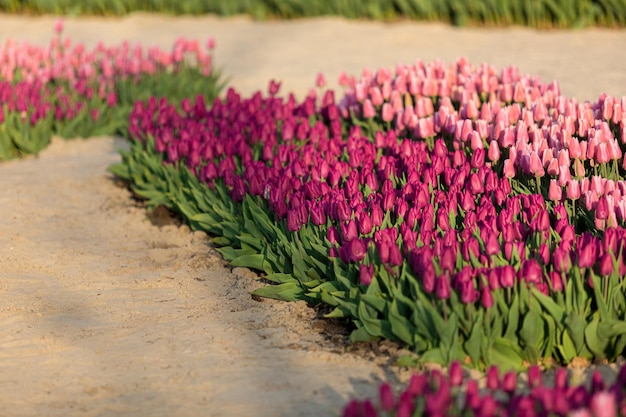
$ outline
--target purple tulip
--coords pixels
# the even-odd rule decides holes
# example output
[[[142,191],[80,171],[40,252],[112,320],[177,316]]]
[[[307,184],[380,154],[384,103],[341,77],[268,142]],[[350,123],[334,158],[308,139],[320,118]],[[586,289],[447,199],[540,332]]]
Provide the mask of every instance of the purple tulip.
[[[566,251],[560,247],[557,247],[552,254],[552,263],[556,272],[563,273],[568,273],[571,267],[571,259],[568,251]]]
[[[500,385],[498,368],[495,366],[491,366],[488,370],[486,374],[486,378],[487,380],[486,384],[489,389],[494,391],[498,389],[499,389]]]
[[[334,205],[335,207],[335,211],[337,220],[342,221],[346,221],[350,219],[352,215],[352,212],[349,206],[346,201],[340,200],[341,201],[336,201]]]
[[[568,388],[569,387],[568,378],[568,372],[566,368],[558,367],[555,373],[555,377],[554,388],[558,390],[564,390]]]
[[[373,222],[371,218],[371,217],[366,214],[362,214],[358,220],[358,228],[360,233],[364,235],[370,234],[372,232],[373,228]]]
[[[346,263],[352,262],[355,263],[362,261],[366,257],[367,253],[367,248],[361,239],[354,239],[341,246],[340,251],[340,256],[342,260]]]
[[[503,375],[501,386],[500,388],[506,393],[510,396],[514,394],[517,384],[517,377],[515,371],[509,371]]]
[[[500,243],[498,239],[497,234],[492,232],[488,236],[485,242],[485,249],[486,253],[490,256],[495,255],[501,253],[501,248]]]
[[[484,149],[476,149],[473,153],[470,163],[471,167],[475,169],[478,169],[484,166],[485,160],[485,153]]]
[[[613,258],[610,253],[605,253],[600,259],[599,271],[600,275],[607,277],[611,275],[612,274],[614,269],[614,265]]]
[[[450,230],[450,226],[449,215],[447,211],[444,207],[440,207],[437,212],[437,225],[439,229],[443,232]]]
[[[542,381],[542,377],[540,368],[536,365],[532,365],[532,366],[528,368],[528,384],[531,389],[534,388],[540,387],[543,385]]]
[[[477,410],[482,402],[482,399],[480,395],[477,381],[471,378],[466,385],[465,394],[465,406],[471,410]]]
[[[457,361],[453,361],[450,365],[448,370],[449,376],[449,381],[451,386],[460,386],[463,382],[463,370],[461,364]]]
[[[442,274],[436,281],[436,294],[439,299],[445,300],[450,298],[450,293],[451,289],[450,278],[448,274]]]
[[[602,391],[606,388],[604,380],[602,376],[599,371],[595,370],[592,375],[591,386],[590,392],[592,393],[596,393]]]
[[[540,284],[543,280],[543,269],[539,263],[536,259],[528,259],[522,262],[522,267],[519,272],[519,279],[527,282],[533,284]]]
[[[342,223],[340,225],[342,240],[344,242],[348,242],[353,240],[358,237],[358,233],[356,224],[354,220],[350,220]]]
[[[584,242],[584,240],[582,244],[577,245],[578,259],[578,266],[581,268],[591,268],[596,262],[596,246],[593,241]]]
[[[327,230],[327,238],[331,245],[335,245],[339,242],[340,238],[339,233],[335,227],[334,226],[330,226]]]
[[[361,264],[359,267],[359,274],[360,284],[366,286],[370,284],[374,275],[374,267],[373,265],[369,265]]]
[[[453,246],[444,246],[441,254],[439,260],[439,264],[443,271],[452,272],[455,270],[457,257],[456,248]]]
[[[470,252],[477,260],[480,255],[480,248],[479,243],[477,239],[473,237],[471,237],[462,244],[463,257],[467,262],[471,262]]]
[[[481,290],[481,304],[484,308],[488,309],[493,306],[494,302],[492,293],[488,286],[484,286]]]
[[[563,291],[564,287],[564,280],[560,272],[552,271],[549,273],[550,285],[551,289],[555,292],[559,292]]]
[[[381,406],[382,411],[389,411],[393,410],[395,403],[394,395],[391,386],[387,383],[382,383],[379,389],[379,395]]]

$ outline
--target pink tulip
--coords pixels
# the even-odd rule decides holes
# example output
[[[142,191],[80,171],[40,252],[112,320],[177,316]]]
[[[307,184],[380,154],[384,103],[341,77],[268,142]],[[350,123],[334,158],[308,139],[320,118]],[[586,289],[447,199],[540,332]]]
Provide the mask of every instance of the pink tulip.
[[[618,414],[617,409],[618,404],[615,395],[612,391],[601,391],[594,394],[591,399],[589,408],[591,412],[594,417],[617,417]]]
[[[54,27],[54,31],[59,35],[62,33],[64,28],[64,24],[63,19],[60,18],[56,20]]]
[[[560,185],[558,184],[557,180],[552,179],[550,182],[548,194],[548,198],[553,201],[561,201],[562,197],[562,189]]]
[[[540,159],[536,152],[531,152],[530,157],[530,163],[529,167],[530,173],[538,177],[541,177],[545,175],[545,172]]]
[[[316,85],[318,88],[322,88],[325,87],[327,83],[323,73],[319,72],[316,78]]]
[[[388,103],[384,103],[382,107],[382,120],[386,122],[389,122],[393,120],[394,116],[394,112],[392,106]]]
[[[496,162],[500,159],[501,153],[500,155],[500,150],[497,141],[491,141],[489,146],[488,155],[489,160],[495,163]]]
[[[367,119],[368,119],[372,118],[376,116],[376,111],[372,102],[370,99],[365,99],[363,103],[363,117]]]

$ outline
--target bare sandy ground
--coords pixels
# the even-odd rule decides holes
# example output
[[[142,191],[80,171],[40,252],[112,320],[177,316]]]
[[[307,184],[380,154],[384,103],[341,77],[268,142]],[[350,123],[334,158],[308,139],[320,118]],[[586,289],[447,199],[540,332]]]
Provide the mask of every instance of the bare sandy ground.
[[[345,353],[342,328],[317,320],[315,311],[303,305],[251,299],[249,292],[261,285],[255,275],[244,269],[228,270],[203,233],[193,233],[166,216],[152,216],[106,173],[106,167],[120,159],[115,150],[126,145],[115,138],[98,138],[87,141],[55,141],[40,157],[0,164],[0,389],[0,416],[240,416],[337,415],[348,398],[373,395],[378,380],[406,378],[388,365],[396,354],[376,354],[366,349]],[[603,91],[616,96],[626,95],[626,31],[590,30],[571,32],[539,32],[522,29],[458,29],[436,24],[349,22],[333,18],[288,22],[255,23],[246,18],[174,18],[135,14],[124,19],[66,19],[66,34],[93,47],[99,39],[111,44],[126,40],[168,48],[177,36],[217,39],[216,61],[231,78],[231,84],[246,94],[266,87],[269,79],[283,80],[283,89],[303,96],[312,85],[318,72],[324,72],[332,86],[341,70],[359,74],[361,69],[439,58],[449,61],[465,55],[475,64],[517,65],[522,71],[539,75],[545,80],[558,79],[565,94],[591,100]],[[10,38],[45,44],[49,41],[55,17],[31,18],[0,16],[0,42]]]

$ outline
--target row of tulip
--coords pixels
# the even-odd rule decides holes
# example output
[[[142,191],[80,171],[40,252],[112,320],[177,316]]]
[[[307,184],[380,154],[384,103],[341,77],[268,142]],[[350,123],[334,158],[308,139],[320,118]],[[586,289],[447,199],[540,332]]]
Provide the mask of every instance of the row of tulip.
[[[608,198],[602,196],[594,207],[572,206],[562,199],[548,199],[540,177],[522,173],[507,177],[495,161],[486,161],[483,143],[502,121],[497,114],[517,105],[521,114],[543,102],[554,124],[562,119],[556,103],[561,103],[557,84],[543,85],[510,69],[484,83],[490,91],[470,91],[490,68],[475,69],[462,59],[450,70],[438,64],[428,65],[411,81],[403,66],[398,68],[395,78],[380,71],[369,79],[386,86],[370,115],[365,112],[375,87],[363,89],[348,79],[350,90],[338,104],[330,90],[323,93],[318,107],[314,93],[298,104],[293,97],[279,98],[277,83],[270,83],[270,94],[243,99],[232,90],[209,109],[202,100],[181,102],[181,111],[164,99],[135,104],[129,123],[129,134],[136,143],[112,172],[132,182],[136,191],[156,204],[164,204],[186,215],[192,226],[210,231],[226,260],[265,272],[268,280],[279,284],[256,291],[260,295],[289,300],[301,298],[334,306],[331,317],[350,317],[356,325],[352,341],[383,337],[401,341],[420,353],[422,360],[443,363],[469,359],[474,367],[484,368],[494,364],[515,369],[550,358],[566,363],[576,357],[615,359],[626,347],[625,260],[621,250],[625,230],[616,224],[598,224],[609,217]],[[482,119],[486,134],[474,147],[453,128],[473,118],[467,110],[477,98],[500,111]],[[508,76],[512,83],[526,83],[524,100],[510,104],[500,102],[495,93],[505,88]],[[443,114],[429,135],[421,135],[420,122],[430,114]],[[534,126],[512,116],[504,126],[531,135]],[[392,118],[382,116],[398,94],[403,99]],[[412,130],[402,114],[412,111],[418,120]],[[414,103],[427,101],[426,110],[421,119]],[[449,80],[450,90],[441,90],[442,79]],[[597,186],[601,179],[580,182]],[[423,90],[431,82],[437,89]],[[537,193],[529,193],[538,180]],[[572,121],[578,128],[581,117]]]
[[[617,224],[625,219],[626,198],[623,194],[626,185],[620,179],[626,168],[626,96],[620,100],[603,94],[596,103],[582,103],[561,96],[557,82],[542,84],[537,78],[519,74],[515,67],[503,69],[500,74],[492,67],[484,64],[475,70],[466,60],[462,59],[448,67],[441,62],[425,64],[419,61],[410,66],[397,66],[395,75],[389,70],[365,71],[360,79],[343,76],[342,81],[349,91],[339,104],[343,117],[354,115],[368,121],[367,128],[374,131],[383,127],[394,130],[399,137],[429,140],[439,134],[451,142],[454,149],[463,149],[507,178],[521,177],[528,182],[529,190],[543,195],[554,201],[583,202],[587,211],[595,210],[600,198],[608,200],[607,218],[603,212],[596,222],[598,229]]]
[[[249,14],[258,19],[279,18],[285,19],[316,16],[337,15],[349,18],[360,18],[382,20],[399,19],[434,20],[457,24],[520,25],[536,27],[578,27],[592,25],[623,26],[626,22],[626,10],[623,2],[611,0],[535,0],[531,3],[520,0],[465,1],[461,2],[434,0],[333,0],[293,0],[287,1],[265,0],[231,0],[227,2],[218,0],[188,0],[184,2],[169,0],[112,0],[105,2],[98,0],[84,0],[79,3],[69,0],[57,0],[53,3],[39,0],[4,0],[0,5],[0,11],[12,13],[65,14],[90,14],[117,15],[140,11],[180,14],[200,14],[213,13],[221,15]]]
[[[39,152],[48,145],[51,135],[73,138],[123,133],[132,106],[136,100],[146,100],[152,93],[175,100],[202,94],[210,101],[215,97],[223,84],[218,83],[219,73],[212,66],[211,51],[215,44],[212,39],[203,47],[196,41],[178,39],[170,52],[151,47],[146,51],[139,45],[132,47],[127,42],[119,46],[108,47],[100,43],[91,51],[81,44],[72,45],[69,38],[62,39],[63,23],[59,20],[55,27],[56,34],[47,48],[8,40],[0,50],[0,103],[4,109],[0,116],[5,125],[0,135],[0,161]]]
[[[529,368],[527,381],[523,389],[519,388],[518,378],[513,371],[500,375],[498,369],[492,366],[486,373],[486,388],[482,393],[475,379],[466,380],[462,367],[457,361],[450,365],[447,376],[437,370],[413,375],[406,387],[396,395],[389,383],[380,384],[377,404],[370,399],[350,401],[343,410],[343,417],[366,417],[389,416],[401,417],[422,416],[464,416],[489,417],[522,416],[529,417],[542,416],[609,417],[626,416],[626,365],[621,366],[614,384],[606,384],[598,370],[593,373],[590,386],[571,384],[566,368],[558,368],[554,375],[554,381],[550,386],[544,381],[540,369],[535,366]]]

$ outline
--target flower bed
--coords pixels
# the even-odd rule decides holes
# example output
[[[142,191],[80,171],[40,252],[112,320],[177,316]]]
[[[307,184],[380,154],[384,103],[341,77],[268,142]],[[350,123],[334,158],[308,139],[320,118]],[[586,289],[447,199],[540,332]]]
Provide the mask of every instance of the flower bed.
[[[347,93],[337,102],[332,91],[323,91],[323,76],[318,79],[319,90],[301,102],[279,95],[280,84],[271,81],[268,96],[258,93],[245,100],[232,89],[212,103],[220,87],[209,57],[197,43],[179,40],[171,53],[130,47],[108,48],[101,45],[90,51],[62,40],[59,34],[48,49],[8,43],[2,51],[0,98],[4,106],[0,152],[3,159],[37,152],[48,143],[50,131],[67,137],[119,132],[131,139],[131,148],[111,170],[153,206],[163,205],[181,213],[192,228],[208,231],[230,265],[256,269],[272,284],[255,291],[256,295],[286,300],[302,299],[335,307],[328,317],[345,317],[354,323],[353,342],[385,338],[400,342],[418,354],[420,361],[450,365],[453,375],[460,363],[492,373],[516,371],[538,364],[569,363],[576,358],[611,361],[623,354],[626,344],[626,263],[623,252],[626,212],[625,100],[604,95],[592,104],[561,96],[556,81],[548,84],[510,68],[474,67],[463,58],[450,66],[438,61],[363,73],[361,78],[341,76]],[[454,413],[506,414],[493,396],[478,400],[471,382],[466,389],[465,409],[452,407],[450,391],[460,384],[436,374],[415,377],[401,400],[393,401],[388,384],[382,387],[381,408],[384,412],[436,414],[433,409]],[[606,390],[597,378],[591,393],[559,384],[551,391],[532,385],[530,396],[515,394],[494,376],[490,388],[499,389],[518,407],[564,414],[580,408],[598,409],[598,403],[622,404],[621,384]],[[346,415],[376,415],[370,403],[354,402],[346,408]],[[556,394],[566,395],[570,409],[547,401]]]
[[[135,144],[112,171],[131,182],[138,194],[182,213],[193,227],[210,232],[224,257],[233,265],[254,268],[278,285],[264,287],[255,294],[287,300],[303,299],[336,307],[329,317],[347,317],[354,322],[353,342],[382,337],[402,342],[419,354],[422,361],[448,364],[457,359],[482,370],[494,365],[514,370],[550,360],[565,364],[577,357],[613,360],[623,352],[626,341],[623,241],[622,150],[624,143],[623,102],[604,95],[595,103],[582,103],[560,96],[557,83],[543,84],[536,78],[520,75],[515,68],[472,67],[466,60],[447,66],[438,62],[365,73],[360,80],[343,76],[348,92],[337,104],[331,91],[325,92],[318,107],[312,95],[301,103],[277,96],[278,85],[270,84],[270,95],[243,99],[232,90],[209,109],[202,100],[183,101],[180,112],[165,100],[152,99],[146,104],[137,103],[130,117],[129,133]]]
[[[176,41],[171,52],[124,43],[118,46],[106,46],[101,43],[91,51],[81,44],[73,45],[70,39],[62,37],[63,25],[59,20],[55,29],[57,34],[46,48],[8,40],[0,50],[0,103],[4,107],[0,117],[4,123],[0,138],[0,161],[39,152],[48,145],[52,134],[67,138],[88,137],[109,134],[124,134],[130,110],[137,100],[145,100],[153,94],[179,101],[183,98],[202,94],[210,103],[224,85],[219,80],[219,72],[212,67],[211,52],[214,42],[210,39],[206,46],[182,38]]]
[[[547,415],[558,416],[595,417],[614,417],[626,415],[626,365],[621,368],[615,382],[608,386],[598,372],[593,373],[589,387],[570,384],[567,369],[557,368],[552,386],[546,384],[539,368],[535,366],[529,369],[527,382],[523,390],[519,389],[516,373],[510,372],[500,375],[497,368],[491,367],[486,375],[486,390],[480,391],[476,380],[465,380],[462,368],[457,361],[450,366],[447,376],[438,371],[416,374],[412,376],[406,388],[396,396],[389,384],[385,383],[380,386],[377,406],[370,400],[354,400],[347,404],[343,412],[343,417],[365,417],[388,416],[404,417],[417,416],[462,416],[466,415],[486,417],[501,416],[525,416],[530,417]]]

